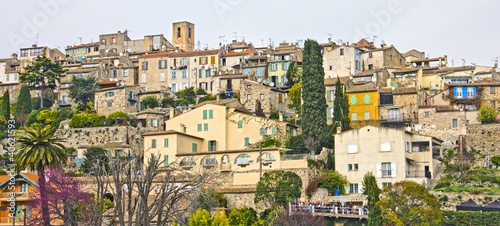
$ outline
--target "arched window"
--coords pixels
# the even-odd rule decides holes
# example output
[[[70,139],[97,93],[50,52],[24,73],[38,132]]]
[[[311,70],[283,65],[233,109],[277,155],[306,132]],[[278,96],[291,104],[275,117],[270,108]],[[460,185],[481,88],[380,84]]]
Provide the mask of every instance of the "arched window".
[[[268,153],[263,153],[257,160],[257,162],[260,162],[261,157],[262,158],[264,163],[267,162],[269,162],[276,161],[275,157],[272,154]]]
[[[397,120],[401,120],[402,116],[401,118],[401,113],[400,109],[389,109],[386,114],[387,118],[387,120],[392,120],[396,121]]]
[[[251,159],[249,155],[245,154],[242,154],[238,156],[235,160],[235,164],[244,164],[249,163],[249,162]]]
[[[181,29],[179,26],[177,29],[177,37],[180,38],[181,36]]]
[[[230,165],[231,163],[230,164],[230,159],[228,155],[223,155],[225,156],[222,156],[221,160],[221,164],[224,165]]]
[[[180,166],[196,166],[196,164],[193,158],[191,157],[187,157],[183,159],[182,159],[180,163]]]
[[[217,160],[213,157],[209,156],[207,156],[202,159],[200,164],[204,166],[211,165],[216,165],[218,164]]]

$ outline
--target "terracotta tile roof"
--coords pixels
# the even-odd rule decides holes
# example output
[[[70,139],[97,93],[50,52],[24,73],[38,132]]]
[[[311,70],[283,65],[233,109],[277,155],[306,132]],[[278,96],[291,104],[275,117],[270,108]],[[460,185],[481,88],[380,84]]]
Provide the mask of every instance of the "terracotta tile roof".
[[[412,61],[410,61],[411,63],[416,62],[429,62],[434,61],[445,60],[445,57],[438,57],[436,58],[420,59],[416,59]]]
[[[353,77],[362,77],[371,76],[376,72],[380,72],[384,70],[382,69],[372,69],[374,70],[369,70],[353,75]]]
[[[361,85],[354,85],[351,87],[347,88],[346,94],[347,93],[366,92],[377,91],[377,86],[376,88],[375,84],[370,82],[370,83],[365,84]]]
[[[194,55],[206,55],[217,54],[220,50],[216,49],[218,50],[210,50],[198,51],[180,52],[170,52],[160,53],[146,54],[139,57],[141,58],[153,57],[162,56],[175,56]]]
[[[416,72],[420,70],[420,68],[410,68],[412,69],[408,69],[396,70],[391,73],[395,74],[403,74],[411,72]]]
[[[109,85],[118,83],[118,81],[104,81],[106,82],[101,82],[100,85]]]
[[[248,78],[248,75],[240,74],[230,74],[226,75],[222,75],[212,76],[214,77],[222,79],[231,79],[244,78]]]
[[[151,132],[143,134],[143,136],[149,136],[160,135],[177,134],[187,136],[194,138],[203,140],[204,138],[199,137],[185,133],[179,132],[180,131],[170,130],[166,130],[168,131]]]
[[[355,46],[356,48],[363,47],[367,47],[372,49],[376,49],[377,48],[365,39],[363,37],[361,40],[357,42]]]
[[[380,91],[380,93],[389,94],[399,95],[404,94],[417,94],[418,92],[418,90],[414,87],[398,87],[393,90],[392,88],[382,88]]]
[[[72,49],[84,47],[98,45],[98,43],[86,43],[88,44],[83,44],[75,46],[68,47],[65,49]]]
[[[250,51],[246,51],[242,52],[237,52],[227,53],[223,55],[224,57],[231,56],[242,55],[246,55],[250,53]]]
[[[213,152],[199,152],[191,153],[193,152],[185,153],[179,153],[175,155],[177,156],[193,156],[198,155],[217,154],[236,153],[255,152],[259,152],[260,150],[264,151],[281,150],[283,149],[276,147],[268,147],[270,148],[266,148],[258,149],[259,148],[253,149],[247,149],[229,150],[224,150]]]
[[[481,81],[477,81],[473,83],[458,83],[446,84],[450,87],[456,87],[456,86],[460,87],[465,86],[469,87],[480,86],[500,86],[500,82],[495,81],[491,80],[485,80]]]
[[[344,84],[349,80],[349,77],[338,77],[333,78],[328,78],[324,79],[324,85],[327,86],[334,86],[337,81],[337,79],[340,79],[340,81],[343,85]]]

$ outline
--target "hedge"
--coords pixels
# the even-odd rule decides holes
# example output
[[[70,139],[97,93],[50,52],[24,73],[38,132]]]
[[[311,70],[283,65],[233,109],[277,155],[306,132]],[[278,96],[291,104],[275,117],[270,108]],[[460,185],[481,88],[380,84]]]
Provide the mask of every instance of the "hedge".
[[[443,215],[442,221],[442,225],[454,225],[452,226],[461,225],[468,225],[489,226],[495,226],[500,225],[500,212],[490,212],[468,211],[442,211]]]

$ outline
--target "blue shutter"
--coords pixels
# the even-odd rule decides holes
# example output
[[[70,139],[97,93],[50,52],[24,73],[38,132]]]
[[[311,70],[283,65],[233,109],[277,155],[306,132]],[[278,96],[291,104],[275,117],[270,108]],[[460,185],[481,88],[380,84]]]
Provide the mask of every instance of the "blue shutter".
[[[260,135],[265,135],[265,128],[260,128]]]
[[[468,96],[468,88],[466,87],[462,87],[462,94],[463,98],[467,98]]]
[[[152,148],[156,148],[156,139],[152,139]]]
[[[247,137],[245,138],[244,139],[244,146],[249,146],[249,138]]]
[[[262,67],[258,67],[257,70],[257,76],[260,76],[258,77],[262,76]]]
[[[242,128],[242,120],[239,120],[238,123],[238,128]]]
[[[245,68],[244,70],[244,74],[247,75],[249,74],[249,68]]]
[[[454,87],[454,97],[458,96],[457,95],[457,87]]]
[[[290,135],[293,136],[294,136],[294,132],[293,128],[290,128]]]
[[[476,87],[473,87],[473,94],[476,95],[477,94],[476,91]]]
[[[105,97],[108,97],[108,92],[105,92]]]

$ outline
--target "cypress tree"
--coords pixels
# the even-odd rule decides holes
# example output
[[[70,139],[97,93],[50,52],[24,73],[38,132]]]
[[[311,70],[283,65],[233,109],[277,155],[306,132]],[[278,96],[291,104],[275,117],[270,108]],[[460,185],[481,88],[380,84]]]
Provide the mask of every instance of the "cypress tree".
[[[320,148],[327,144],[329,138],[327,128],[326,109],[327,109],[325,93],[323,61],[321,50],[322,48],[316,41],[308,39],[305,43],[303,55],[302,89],[302,96],[303,100],[302,109],[302,132],[307,137],[313,137],[318,143],[317,147]]]
[[[369,209],[368,218],[368,225],[371,226],[375,226],[382,225],[382,216],[380,208],[375,204],[380,200],[381,189],[378,187],[377,182],[375,176],[370,172],[369,172],[364,175],[363,181],[363,185],[364,189],[363,194],[368,196],[368,211]]]
[[[5,91],[3,97],[2,96],[1,114],[5,119],[6,121],[10,120],[10,96],[8,91],[9,90]]]
[[[27,85],[23,85],[20,90],[16,107],[14,114],[17,118],[20,114],[25,114],[27,115],[31,113],[32,109],[31,97],[30,93],[29,88]]]
[[[333,125],[337,126],[341,126],[342,130],[343,131],[348,130],[350,127],[349,112],[349,108],[348,99],[344,89],[344,85],[340,82],[339,76],[335,85],[335,94],[334,92],[335,97],[334,102],[334,113],[333,120],[335,124]],[[336,131],[335,129],[334,127],[334,131]]]

